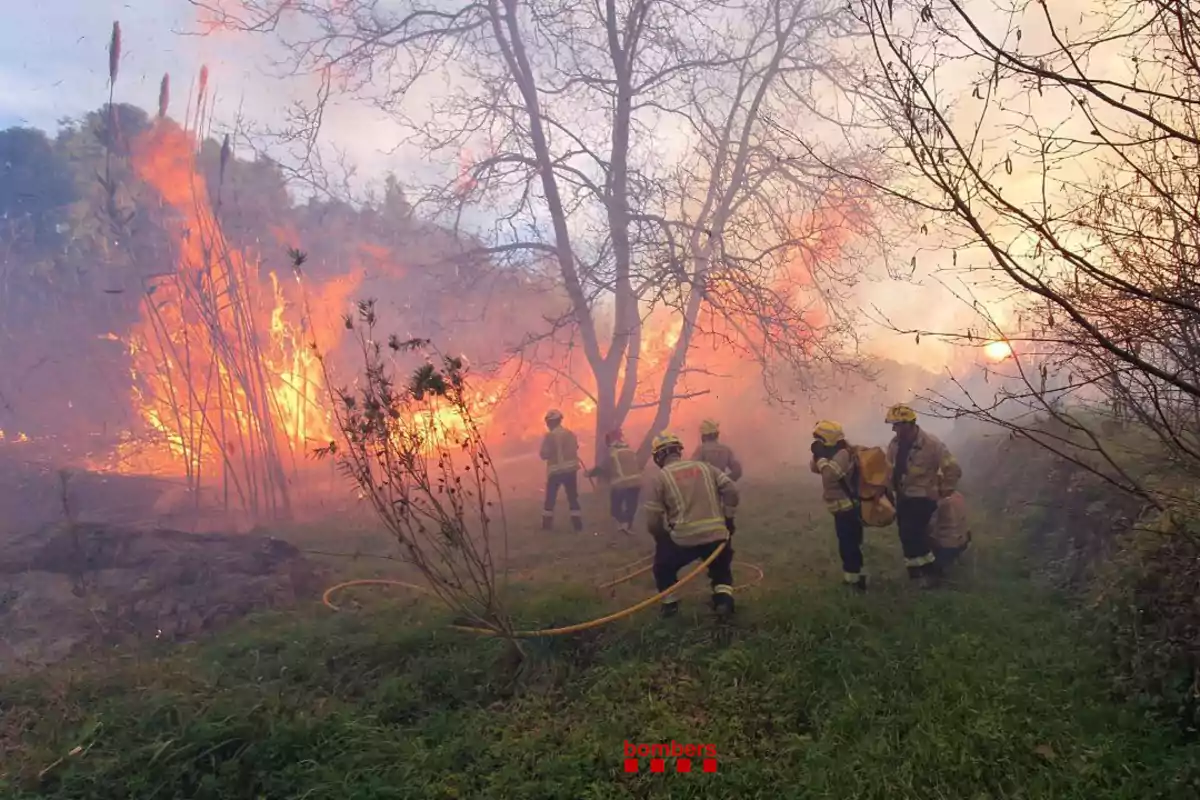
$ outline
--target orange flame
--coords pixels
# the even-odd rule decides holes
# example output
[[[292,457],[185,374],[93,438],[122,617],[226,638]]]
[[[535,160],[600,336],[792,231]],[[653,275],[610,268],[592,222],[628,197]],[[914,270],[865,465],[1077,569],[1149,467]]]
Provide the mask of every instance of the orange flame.
[[[170,212],[177,253],[175,269],[160,276],[148,289],[129,340],[134,376],[133,400],[147,426],[158,433],[159,446],[134,456],[130,445],[119,467],[134,471],[226,473],[247,458],[268,458],[293,466],[307,448],[331,439],[331,423],[319,365],[311,348],[314,333],[305,329],[298,307],[274,272],[263,281],[257,261],[228,244],[213,211],[205,181],[196,168],[194,139],[168,119],[155,124],[135,146],[132,162],[138,177],[154,189]],[[324,287],[321,307],[342,305],[353,286],[345,283]],[[301,278],[297,274],[294,294],[299,294]]]
[[[168,120],[160,120],[134,146],[133,166],[140,179],[153,188],[171,213],[176,255],[174,267],[149,289],[128,343],[133,362],[132,401],[158,442],[135,457],[132,442],[118,449],[125,470],[180,473],[190,469],[212,476],[234,468],[248,442],[259,439],[291,467],[310,447],[328,442],[335,434],[320,363],[310,346],[317,336],[339,336],[339,323],[364,270],[318,285],[276,272],[261,274],[257,258],[227,244],[197,166],[194,138]],[[518,377],[511,363],[496,374],[470,374],[472,411],[488,442],[527,442],[542,434],[542,414],[550,407],[562,407],[585,447],[594,428],[597,405],[577,387],[591,387],[593,379],[580,359],[567,356],[551,370]],[[678,406],[671,423],[683,433],[703,418],[741,407],[744,393],[759,386],[756,364],[733,348],[693,341],[685,392],[708,395]],[[652,420],[659,380],[682,334],[683,322],[676,312],[658,310],[644,323],[639,366],[639,395],[625,428],[632,440]],[[770,288],[789,301],[811,286],[814,263],[838,258],[848,230],[833,211],[797,221],[809,246],[769,277]],[[364,241],[357,246],[356,258],[373,273],[406,274],[394,265],[390,248]],[[451,408],[443,408],[426,421],[447,436],[463,432],[464,425]],[[774,331],[750,326],[734,334],[751,339],[742,343],[761,347]],[[293,231],[276,227],[269,231],[281,245],[299,241]],[[805,313],[805,322],[818,327],[825,320],[815,311]],[[462,174],[469,179],[470,153],[463,153]],[[515,297],[514,305],[521,308],[529,298]],[[480,342],[499,339],[483,331]],[[717,281],[714,292],[728,291]]]

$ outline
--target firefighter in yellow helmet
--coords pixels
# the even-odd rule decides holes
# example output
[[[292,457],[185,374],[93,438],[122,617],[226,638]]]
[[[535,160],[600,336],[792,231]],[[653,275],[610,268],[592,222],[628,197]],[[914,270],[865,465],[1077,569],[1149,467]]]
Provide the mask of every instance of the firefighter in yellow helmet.
[[[547,463],[547,475],[543,519],[543,530],[553,529],[554,510],[559,489],[565,489],[573,529],[578,532],[583,530],[582,513],[578,496],[578,472],[581,466],[578,456],[578,440],[574,433],[562,425],[563,415],[559,410],[550,410],[544,417],[548,429],[543,439],[540,450],[540,458]]]
[[[691,460],[704,462],[710,464],[729,477],[734,481],[739,481],[743,473],[742,466],[729,446],[719,441],[719,423],[712,419],[706,419],[700,425],[701,443],[691,456]]]
[[[962,476],[961,468],[946,446],[936,437],[919,427],[915,411],[905,403],[890,407],[884,421],[891,426],[895,435],[888,447],[887,455],[891,473],[891,489],[896,498],[896,519],[905,560],[910,578],[924,578],[928,586],[936,585],[942,573],[942,564],[936,559],[931,547],[929,529],[940,500],[953,494]]]
[[[863,569],[864,561],[862,549],[864,529],[859,498],[857,464],[840,423],[826,420],[818,422],[813,429],[812,437],[810,470],[821,477],[824,501],[833,518],[845,584],[859,591],[866,591],[867,583]]]
[[[736,485],[730,477],[706,462],[683,459],[683,444],[675,434],[664,431],[653,440],[652,457],[660,469],[650,489],[650,494],[645,505],[648,529],[656,542],[653,572],[658,591],[662,592],[677,583],[679,570],[698,559],[707,559],[723,542],[730,541],[708,568],[714,610],[722,617],[733,613],[732,536],[733,518],[740,499]],[[673,616],[678,610],[678,599],[669,594],[662,601],[662,616]]]

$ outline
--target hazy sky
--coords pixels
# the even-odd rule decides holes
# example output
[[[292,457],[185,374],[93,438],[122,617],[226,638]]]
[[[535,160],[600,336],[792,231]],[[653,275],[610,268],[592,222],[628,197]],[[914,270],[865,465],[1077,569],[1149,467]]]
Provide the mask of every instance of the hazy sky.
[[[121,21],[124,46],[115,99],[150,110],[156,106],[160,80],[165,71],[171,74],[171,114],[179,119],[202,64],[209,66],[209,84],[217,95],[215,132],[226,131],[240,113],[260,124],[280,121],[290,99],[310,93],[312,85],[302,78],[281,79],[272,75],[270,39],[226,34],[203,37],[185,34],[198,30],[195,9],[185,0],[41,0],[8,3],[0,36],[0,128],[23,124],[52,130],[59,119],[95,109],[107,100],[107,46],[113,20]],[[386,154],[399,143],[396,129],[369,109],[343,104],[329,115],[325,131],[326,141],[344,149],[365,175],[379,178],[390,168],[402,175],[409,166],[401,157]],[[940,314],[951,312],[942,293],[887,284],[865,285],[863,298],[883,306],[900,324],[933,324]],[[928,340],[918,348],[906,337],[901,339],[877,330],[872,338],[892,356],[938,368],[947,352]]]
[[[204,54],[214,43],[173,35],[172,30],[184,30],[192,22],[192,9],[185,0],[44,0],[6,3],[5,24],[0,31],[0,125],[24,124],[50,128],[63,115],[75,115],[97,107],[107,99],[107,43],[113,20],[121,21],[124,41],[120,98],[152,108],[163,72],[196,74]],[[231,74],[242,69],[221,64]]]
[[[156,107],[160,82],[164,72],[171,75],[171,115],[179,119],[202,66],[208,66],[210,91],[216,92],[215,132],[225,132],[240,114],[258,124],[279,124],[290,101],[310,94],[312,84],[302,77],[279,78],[270,60],[275,53],[268,37],[222,34],[205,36],[190,35],[199,30],[195,8],[185,0],[42,0],[11,5],[6,11],[4,28],[0,32],[0,128],[18,124],[52,129],[60,118],[93,110],[107,101],[107,48],[113,20],[121,22],[123,46],[115,99],[151,110]],[[381,174],[389,168],[401,168],[401,159],[386,154],[398,144],[395,131],[368,109],[341,104],[330,115],[327,128],[328,140],[344,150],[369,174]]]

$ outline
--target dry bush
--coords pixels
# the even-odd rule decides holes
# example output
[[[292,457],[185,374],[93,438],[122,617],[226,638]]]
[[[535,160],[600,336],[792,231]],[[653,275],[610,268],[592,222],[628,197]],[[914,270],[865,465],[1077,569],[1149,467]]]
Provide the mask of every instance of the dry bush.
[[[334,414],[341,439],[317,450],[317,456],[333,458],[398,543],[400,560],[417,568],[440,599],[468,621],[509,639],[518,654],[513,625],[501,602],[493,553],[497,533],[502,547],[506,547],[507,531],[500,486],[493,461],[475,420],[463,358],[439,355],[410,370],[407,380],[394,377],[404,368],[397,360],[431,348],[429,340],[389,337],[382,343],[376,333],[377,318],[373,299],[358,303],[357,317],[345,316],[346,328],[354,332],[363,364],[353,388],[335,388],[324,358],[326,382],[334,399]]]

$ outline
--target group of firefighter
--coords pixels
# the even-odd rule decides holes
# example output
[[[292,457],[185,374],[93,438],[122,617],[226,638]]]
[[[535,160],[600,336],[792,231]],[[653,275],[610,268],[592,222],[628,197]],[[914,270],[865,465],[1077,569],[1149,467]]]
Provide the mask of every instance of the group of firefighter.
[[[930,534],[940,507],[954,497],[963,472],[944,442],[919,426],[913,408],[899,403],[888,410],[885,419],[894,435],[886,450],[851,446],[838,422],[818,421],[812,434],[810,470],[821,477],[824,501],[833,518],[845,585],[862,592],[867,586],[862,548],[866,526],[881,527],[895,520],[909,577],[930,588],[938,585],[946,567],[964,551],[969,541],[939,542]],[[731,448],[721,441],[718,422],[708,419],[700,425],[700,443],[687,459],[681,438],[665,430],[652,440],[651,456],[658,469],[643,507],[648,529],[656,543],[652,572],[659,593],[676,584],[679,570],[697,560],[706,560],[723,544],[727,545],[708,566],[713,608],[721,617],[734,613],[732,565],[736,510],[740,500],[737,485],[743,467]],[[539,454],[548,467],[542,528],[552,530],[559,487],[565,490],[572,526],[577,532],[584,529],[578,491],[578,473],[582,469],[576,435],[563,425],[563,413],[554,409],[545,415],[547,429]],[[612,516],[621,532],[630,534],[644,483],[636,454],[619,428],[606,433],[607,459],[586,475],[608,477]],[[662,598],[661,615],[672,616],[678,612],[678,598],[669,593]],[[872,465],[863,455],[873,451],[878,457]]]

